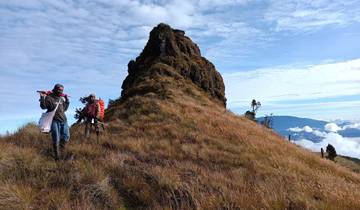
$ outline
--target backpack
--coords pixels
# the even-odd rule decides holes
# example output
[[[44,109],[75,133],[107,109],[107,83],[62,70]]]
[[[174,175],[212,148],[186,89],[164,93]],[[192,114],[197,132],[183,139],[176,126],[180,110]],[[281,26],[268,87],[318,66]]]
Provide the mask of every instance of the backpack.
[[[97,102],[93,102],[95,103],[88,103],[83,110],[84,115],[89,118],[97,118],[98,112],[98,106]]]
[[[101,121],[103,121],[104,117],[104,114],[105,106],[104,102],[100,97],[97,101],[98,106],[96,107],[98,107],[97,118],[98,119]]]

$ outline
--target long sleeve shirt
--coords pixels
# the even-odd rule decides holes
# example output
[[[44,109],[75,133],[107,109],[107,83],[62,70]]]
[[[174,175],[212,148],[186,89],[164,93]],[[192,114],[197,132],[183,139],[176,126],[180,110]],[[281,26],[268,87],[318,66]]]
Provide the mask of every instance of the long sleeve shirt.
[[[63,97],[56,96],[55,94],[50,94],[44,97],[40,97],[40,107],[43,109],[47,109],[47,112],[49,112],[53,111],[56,107],[57,103],[60,103],[55,113],[54,120],[62,122],[66,122],[67,120],[65,113],[65,111],[67,111],[70,102]]]

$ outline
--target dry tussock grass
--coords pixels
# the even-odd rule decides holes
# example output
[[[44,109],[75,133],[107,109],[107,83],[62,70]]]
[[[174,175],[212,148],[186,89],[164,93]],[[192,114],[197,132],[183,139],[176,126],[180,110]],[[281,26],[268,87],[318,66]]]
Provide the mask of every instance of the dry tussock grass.
[[[94,138],[86,141],[82,136],[83,129],[81,125],[73,126],[71,142],[67,146],[67,160],[56,163],[51,159],[50,137],[38,133],[35,125],[27,125],[13,135],[0,139],[0,206],[4,209],[186,209],[360,209],[360,176],[350,171],[286,141],[273,132],[246,119],[235,115],[223,108],[220,102],[212,100],[198,88],[188,82],[168,82],[169,78],[161,77],[161,81],[153,81],[173,86],[160,97],[152,91],[117,102],[107,110],[108,130],[97,142]]]

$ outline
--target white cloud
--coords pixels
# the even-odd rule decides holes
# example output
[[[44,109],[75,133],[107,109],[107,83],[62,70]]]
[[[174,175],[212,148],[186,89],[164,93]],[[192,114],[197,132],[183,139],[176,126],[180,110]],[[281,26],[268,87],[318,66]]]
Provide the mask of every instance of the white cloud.
[[[341,130],[344,130],[351,127],[357,127],[359,123],[356,123],[342,127],[340,127],[335,123],[327,123],[324,127],[325,131],[321,131],[309,128],[303,127],[305,128],[290,128],[289,130],[293,132],[303,132],[303,131],[311,133],[319,137],[323,137],[321,141],[316,143],[307,139],[302,139],[293,142],[318,153],[322,147],[325,151],[327,145],[330,144],[334,146],[338,154],[359,158],[360,158],[360,138],[358,137],[352,138],[344,137],[337,132]]]
[[[265,16],[265,20],[276,24],[276,30],[279,31],[285,30],[300,31],[308,31],[313,30],[327,26],[343,26],[360,21],[360,13],[359,2],[356,0],[341,1],[331,0],[316,0],[318,1],[300,0],[295,1],[289,0],[271,0]]]
[[[322,147],[325,151],[327,145],[330,144],[334,146],[338,154],[358,158],[360,158],[360,138],[346,138],[342,136],[337,133],[331,133],[328,133],[322,141],[318,143],[315,143],[311,141],[305,139],[297,141],[295,141],[295,143],[316,152],[320,152],[320,150]]]
[[[322,132],[318,130],[314,130],[312,133],[316,136],[325,138],[327,134],[326,132]]]
[[[313,132],[313,129],[309,126],[304,126],[303,129],[304,131],[309,133]]]
[[[303,131],[308,133],[312,133],[314,131],[311,127],[306,125],[307,126],[305,126],[302,128],[296,127],[287,129],[290,131],[293,132],[303,132]]]
[[[224,6],[243,5],[255,0],[199,0],[198,2],[198,6],[202,9],[215,8],[213,7]]]
[[[350,129],[359,129],[360,131],[360,123],[355,123],[351,124],[343,126],[342,130],[343,128],[343,130]]]
[[[337,132],[343,129],[336,124],[334,123],[329,123],[324,126],[325,131],[330,132]]]
[[[297,127],[293,127],[295,128],[291,128],[287,129],[288,131],[295,132],[302,132],[303,130],[303,128]]]
[[[312,99],[319,99],[329,97],[335,97],[360,94],[360,83],[358,78],[360,78],[360,59],[356,59],[343,62],[333,63],[305,66],[301,68],[281,67],[277,67],[232,73],[224,75],[226,89],[226,93],[230,106],[236,106],[239,101],[241,103],[250,101],[254,98],[258,99],[262,102],[299,100]]]
[[[315,135],[316,136],[325,138],[327,134],[326,132],[323,132],[317,129],[314,129],[309,126],[308,127],[307,125],[302,128],[298,127],[295,127],[287,129],[288,131],[296,133],[303,132],[311,133]]]
[[[24,1],[20,0],[14,0],[10,1],[4,1],[0,2],[0,6],[7,6],[11,7],[15,6],[28,9],[33,9],[38,8],[42,6],[41,1],[37,0],[28,0]]]

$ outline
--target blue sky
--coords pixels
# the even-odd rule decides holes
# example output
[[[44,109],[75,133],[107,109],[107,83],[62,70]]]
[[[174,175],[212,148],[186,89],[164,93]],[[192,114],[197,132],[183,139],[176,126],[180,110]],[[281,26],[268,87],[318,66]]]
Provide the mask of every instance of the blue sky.
[[[67,116],[71,122],[75,108],[81,107],[78,98],[92,92],[106,100],[118,98],[121,91],[121,84],[127,73],[127,63],[141,52],[147,40],[150,30],[160,22],[165,22],[176,28],[183,29],[199,46],[203,55],[213,62],[218,70],[224,77],[229,109],[241,114],[248,109],[250,101],[254,98],[262,102],[263,106],[258,114],[290,115],[329,120],[339,119],[360,120],[360,2],[356,0],[339,1],[331,0],[203,0],[94,0],[90,1],[68,0],[13,0],[0,2],[0,133],[13,130],[27,121],[37,121],[42,111],[39,107],[36,90],[51,89],[55,83],[65,84],[65,90],[71,97],[71,106]]]

